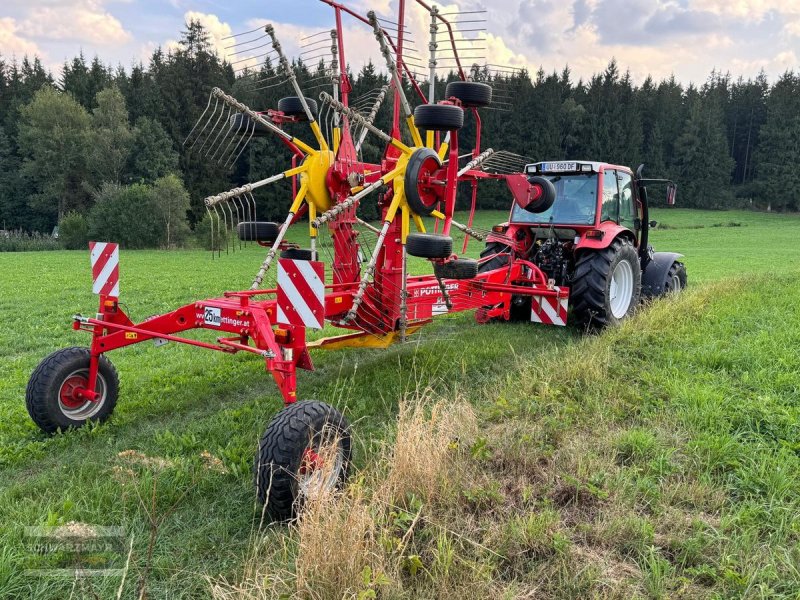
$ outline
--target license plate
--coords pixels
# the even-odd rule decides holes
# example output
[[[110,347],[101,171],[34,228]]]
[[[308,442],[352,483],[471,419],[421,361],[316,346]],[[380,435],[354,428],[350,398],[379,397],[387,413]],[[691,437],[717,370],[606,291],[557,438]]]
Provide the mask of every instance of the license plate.
[[[576,162],[550,162],[548,163],[543,163],[542,168],[542,172],[573,172],[578,170]]]

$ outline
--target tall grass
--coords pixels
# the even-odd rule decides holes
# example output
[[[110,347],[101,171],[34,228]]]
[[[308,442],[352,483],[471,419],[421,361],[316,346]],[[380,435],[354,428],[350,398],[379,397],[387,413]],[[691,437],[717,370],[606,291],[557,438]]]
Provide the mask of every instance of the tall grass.
[[[13,230],[11,231],[0,231],[0,252],[17,252],[40,251],[49,251],[63,249],[58,239],[50,235],[34,232],[31,233],[20,230]]]

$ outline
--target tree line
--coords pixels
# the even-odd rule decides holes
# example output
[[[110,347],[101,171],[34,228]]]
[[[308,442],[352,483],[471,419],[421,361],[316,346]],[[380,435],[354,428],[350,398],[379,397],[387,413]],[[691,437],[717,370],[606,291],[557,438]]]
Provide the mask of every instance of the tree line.
[[[88,236],[114,236],[130,247],[180,245],[192,230],[204,228],[203,197],[286,170],[290,156],[273,138],[255,138],[233,167],[226,170],[183,143],[207,105],[210,89],[218,85],[258,111],[276,107],[279,98],[294,94],[286,83],[266,88],[255,83],[275,77],[275,67],[268,61],[254,71],[237,72],[211,50],[208,33],[196,22],[189,22],[175,51],[155,50],[147,65],[111,68],[96,57],[88,62],[82,54],[64,64],[57,78],[36,57],[10,61],[0,56],[0,228],[50,232],[56,224],[77,246]],[[752,80],[713,71],[704,84],[684,86],[673,77],[658,81],[648,76],[639,86],[612,59],[605,71],[575,82],[568,68],[553,73],[524,71],[498,76],[475,67],[471,76],[495,86],[497,104],[482,111],[482,146],[506,150],[537,160],[580,159],[602,160],[635,167],[644,162],[647,176],[673,178],[679,185],[679,205],[715,209],[746,207],[783,211],[800,210],[800,74],[789,71],[770,84],[763,72]],[[259,218],[284,218],[291,186],[286,182],[257,192]],[[369,63],[357,73],[349,73],[353,100],[389,83],[385,74]],[[479,194],[480,208],[508,208],[510,196],[502,185],[488,185]],[[295,62],[300,83],[318,95],[323,66],[311,67]],[[475,137],[475,122],[469,118],[461,134],[464,147]],[[380,154],[380,144],[370,137],[362,152],[372,160]],[[389,129],[389,99],[375,123]],[[366,218],[378,216],[372,202],[361,207]],[[436,83],[440,99],[452,73]],[[310,138],[306,125],[296,124],[292,132]]]

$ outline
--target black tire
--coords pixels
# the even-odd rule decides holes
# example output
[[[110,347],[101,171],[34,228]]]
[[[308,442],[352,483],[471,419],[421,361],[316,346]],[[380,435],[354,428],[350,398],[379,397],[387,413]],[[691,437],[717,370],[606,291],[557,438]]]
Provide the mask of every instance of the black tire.
[[[529,184],[541,186],[542,192],[540,196],[525,206],[524,210],[531,213],[538,214],[546,211],[552,207],[556,197],[556,190],[554,184],[549,180],[540,176],[535,176],[528,179]]]
[[[230,131],[236,135],[246,136],[248,137],[252,134],[253,137],[265,137],[271,133],[267,127],[260,123],[253,120],[245,114],[238,113],[231,116],[229,122]]]
[[[310,249],[296,248],[287,248],[289,249],[282,250],[280,254],[280,258],[297,260],[312,261],[312,252]]]
[[[71,347],[56,351],[40,362],[30,377],[26,391],[26,407],[32,419],[43,432],[50,434],[80,427],[89,421],[105,421],[112,413],[117,402],[119,385],[118,375],[110,361],[102,354],[99,360],[97,392],[102,396],[96,403],[86,400],[81,403],[80,399],[65,398],[61,394],[69,395],[67,386],[74,385],[81,377],[85,379],[88,374],[90,358],[90,349],[81,347]],[[75,406],[70,406],[64,402],[75,402]]]
[[[573,317],[583,327],[597,329],[610,325],[617,325],[634,313],[639,303],[641,292],[641,272],[638,254],[630,240],[619,236],[605,249],[585,252],[578,257],[572,280],[570,299]],[[612,309],[612,301],[610,294],[613,272],[622,261],[628,262],[632,278],[632,288],[629,304],[624,314],[615,315]]]
[[[443,263],[434,263],[434,272],[437,277],[441,279],[471,279],[477,276],[478,272],[478,263],[476,260],[467,258],[459,258]]]
[[[441,234],[421,233],[412,233],[407,236],[406,245],[406,251],[409,255],[424,258],[448,258],[452,253],[452,238]]]
[[[237,233],[240,240],[245,241],[268,242],[273,242],[277,239],[281,226],[273,222],[241,221],[237,226]]]
[[[278,102],[277,107],[279,111],[290,117],[297,117],[301,120],[307,120],[307,116],[303,108],[302,103],[299,97],[292,96],[281,98]],[[313,116],[316,118],[318,111],[316,100],[306,97],[305,100]]]
[[[498,242],[488,242],[480,255],[480,259],[488,259],[480,262],[478,272],[481,273],[493,270],[508,265],[512,259],[512,250],[508,245]]]
[[[684,264],[676,261],[672,265],[668,271],[664,285],[664,294],[674,294],[679,293],[687,286],[687,272]]]
[[[427,130],[440,131],[451,131],[460,129],[463,125],[464,119],[464,112],[462,108],[451,104],[424,104],[416,107],[414,111],[414,120],[417,127]]]
[[[461,101],[462,105],[466,107],[484,107],[490,105],[492,98],[492,88],[487,84],[479,82],[463,81],[454,81],[447,84],[445,94],[445,98],[449,98],[454,97]]]
[[[413,153],[407,164],[404,179],[404,189],[407,202],[412,211],[418,215],[429,216],[434,210],[438,201],[434,192],[420,187],[419,178],[423,172],[429,173],[435,164],[436,170],[443,165],[437,153],[429,148],[420,148]]]
[[[265,505],[266,512],[275,520],[286,520],[295,517],[302,506],[304,500],[301,483],[303,460],[307,449],[318,451],[321,445],[327,442],[338,441],[337,458],[341,458],[341,467],[325,485],[340,487],[347,478],[351,457],[351,437],[349,423],[338,410],[322,402],[314,401],[302,401],[287,406],[273,418],[260,440],[255,465],[256,486],[258,501]]]

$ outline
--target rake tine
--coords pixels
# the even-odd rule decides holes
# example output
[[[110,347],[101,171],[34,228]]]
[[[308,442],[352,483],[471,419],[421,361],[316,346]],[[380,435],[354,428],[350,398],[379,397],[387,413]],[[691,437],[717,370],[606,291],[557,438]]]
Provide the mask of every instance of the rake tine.
[[[240,207],[238,201],[239,197],[235,197],[232,199],[234,207],[236,211],[236,220],[237,234],[238,232],[238,227],[241,222],[240,213]],[[239,238],[239,246],[240,252],[242,247],[242,242],[241,238],[237,235]]]
[[[187,142],[190,138],[210,107],[212,97],[213,96],[209,95],[207,106],[201,115],[198,119],[190,132],[185,139],[182,145],[185,146]]]
[[[227,159],[230,156],[229,151],[231,144],[236,140],[241,130],[242,126],[241,119],[234,133],[233,131],[228,143],[223,152],[218,159],[218,163],[227,165]],[[223,163],[223,158],[226,158],[225,163]],[[242,141],[240,139],[236,142],[238,146],[238,141]]]
[[[234,217],[233,210],[230,204],[230,201],[223,203],[222,209],[224,215],[226,210],[227,210],[230,215],[230,227],[229,229],[232,235],[235,228]],[[235,240],[232,240],[230,245],[232,254],[236,252],[236,245]],[[226,251],[228,247],[226,243]]]
[[[196,137],[189,150],[191,152],[204,133],[214,116],[217,110],[219,102],[219,98],[215,98],[215,105],[205,124]],[[205,112],[202,114],[205,115]],[[210,105],[210,98],[209,103]]]
[[[220,109],[219,114],[213,126],[212,127],[211,131],[206,137],[202,145],[198,150],[198,152],[202,152],[206,144],[209,140],[218,126],[221,119],[225,112],[225,108],[224,106]],[[217,107],[215,105],[215,112]],[[213,119],[213,113],[212,116]]]
[[[229,127],[231,111],[232,110],[230,106],[227,106],[227,116],[225,116],[223,121],[224,125],[221,127],[219,127],[216,135],[213,141],[206,152],[205,156],[208,157],[211,153],[213,149],[215,153],[211,156],[212,160],[216,154],[217,146],[217,142],[226,129],[226,125]],[[225,110],[223,107],[222,115],[225,115]],[[219,118],[215,127],[219,124]]]
[[[251,125],[251,120],[249,119],[244,122],[244,133],[240,134],[242,126],[241,121],[233,139],[237,141],[229,152],[226,148],[226,159],[223,165],[227,170],[231,163],[231,159],[244,141],[245,136],[247,135]],[[222,163],[222,158],[220,158],[220,163]],[[253,124],[253,128],[255,128],[255,124]]]
[[[212,261],[214,258],[214,246],[213,223],[213,217],[211,214],[210,208],[206,206],[207,215],[209,220],[210,231],[211,241],[211,247]]]
[[[249,136],[242,146],[238,153],[231,163],[231,165],[235,164],[241,154],[250,142],[254,134],[256,126],[255,122],[250,122],[251,127]],[[227,162],[226,165],[227,168]]]

